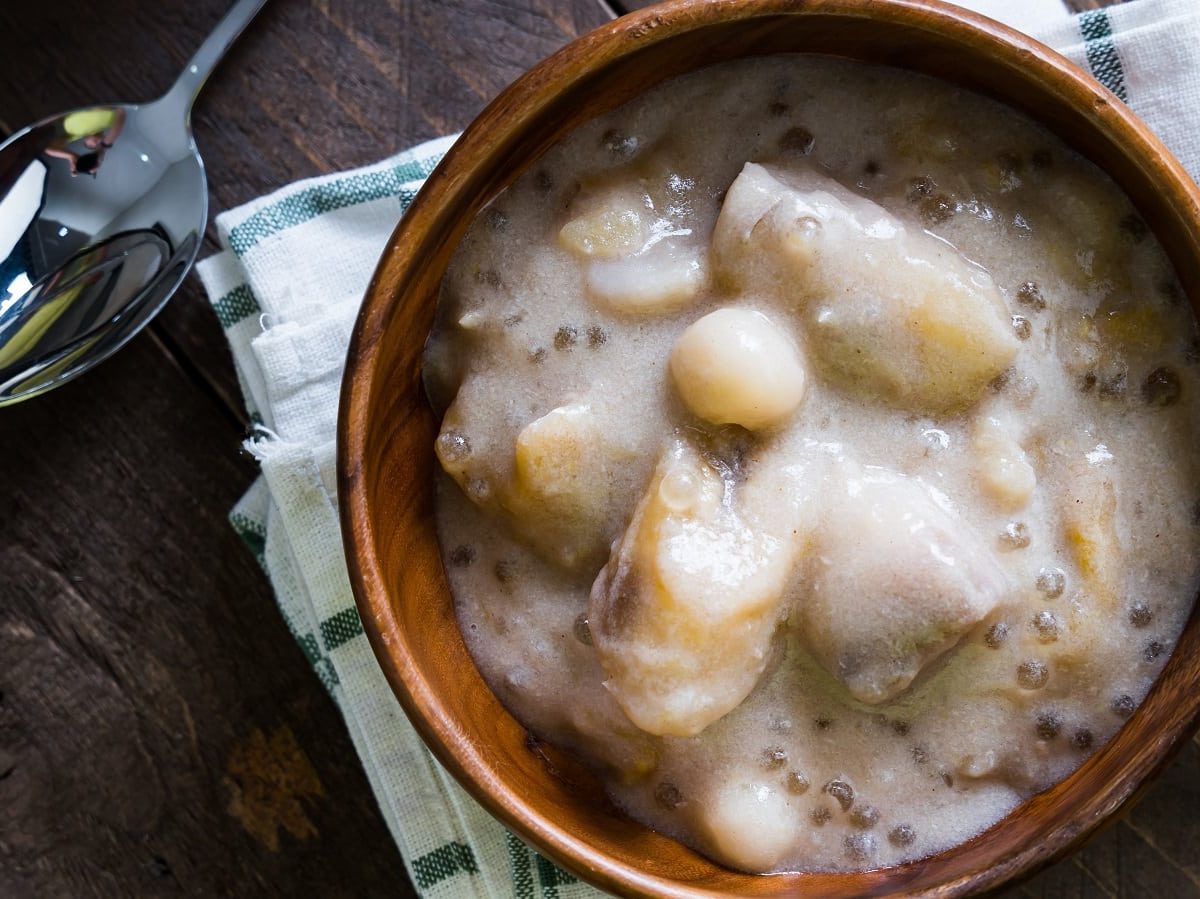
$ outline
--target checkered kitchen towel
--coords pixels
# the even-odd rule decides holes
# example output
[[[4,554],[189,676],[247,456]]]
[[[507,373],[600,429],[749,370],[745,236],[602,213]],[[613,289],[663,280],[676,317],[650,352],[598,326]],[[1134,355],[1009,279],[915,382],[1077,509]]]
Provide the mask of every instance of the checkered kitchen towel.
[[[423,896],[545,899],[596,896],[597,892],[532,852],[481,809],[431,757],[404,716],[374,658],[355,609],[343,557],[335,495],[334,436],[344,355],[359,303],[387,237],[453,139],[443,137],[370,167],[301,182],[217,217],[223,252],[199,264],[199,273],[227,337],[257,435],[247,445],[261,463],[263,474],[233,511],[230,519],[269,575],[283,617],[342,712],[384,816],[401,851],[411,879]],[[1151,124],[1193,174],[1200,172],[1200,4],[1197,0],[1137,0],[1118,7],[1069,17],[1056,0],[971,0],[968,4],[1036,34],[1086,68]]]

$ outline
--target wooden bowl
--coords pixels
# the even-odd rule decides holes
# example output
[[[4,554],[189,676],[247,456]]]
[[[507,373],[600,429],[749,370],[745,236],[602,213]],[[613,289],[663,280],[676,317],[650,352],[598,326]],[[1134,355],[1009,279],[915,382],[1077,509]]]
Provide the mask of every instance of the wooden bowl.
[[[732,872],[620,815],[607,803],[597,782],[570,759],[531,739],[486,687],[460,637],[435,534],[433,507],[435,419],[421,390],[421,356],[443,274],[459,239],[479,209],[573,128],[665,79],[716,62],[751,55],[794,51],[832,54],[924,72],[999,99],[1041,123],[1113,176],[1163,242],[1194,305],[1200,296],[1200,194],[1180,166],[1140,120],[1081,70],[1034,40],[962,9],[923,0],[676,0],[612,22],[566,47],[508,88],[473,123],[434,172],[391,239],[362,306],[349,353],[339,421],[339,489],[350,576],[365,629],[398,699],[432,751],[472,794],[509,827],[566,869],[601,887],[636,896],[860,896],[894,892],[944,897],[982,890],[1031,873],[1079,844],[1134,795],[1200,723],[1200,616],[1194,614],[1151,694],[1119,733],[1066,780],[1021,804],[1008,817],[972,840],[924,860],[856,874],[749,875]]]

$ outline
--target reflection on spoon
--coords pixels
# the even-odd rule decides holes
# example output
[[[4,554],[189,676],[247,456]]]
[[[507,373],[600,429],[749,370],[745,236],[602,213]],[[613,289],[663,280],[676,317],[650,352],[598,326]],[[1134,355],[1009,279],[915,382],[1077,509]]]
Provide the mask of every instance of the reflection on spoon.
[[[111,355],[147,324],[177,288],[195,260],[207,221],[207,187],[203,164],[192,137],[190,115],[194,100],[210,72],[266,0],[238,0],[197,52],[166,96],[149,104],[92,106],[55,116],[21,130],[0,145],[0,407],[46,391],[74,377]]]

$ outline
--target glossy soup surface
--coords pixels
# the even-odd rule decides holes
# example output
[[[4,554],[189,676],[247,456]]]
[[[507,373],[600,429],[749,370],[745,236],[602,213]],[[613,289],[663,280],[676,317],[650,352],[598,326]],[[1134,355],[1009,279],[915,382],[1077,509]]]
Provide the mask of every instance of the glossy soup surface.
[[[787,56],[727,63],[668,83],[576,131],[493,203],[474,222],[447,275],[426,362],[427,386],[444,419],[436,449],[446,474],[439,486],[438,524],[462,632],[485,679],[514,715],[540,737],[573,748],[598,768],[615,802],[636,818],[739,870],[858,870],[930,854],[967,839],[1072,770],[1113,735],[1147,692],[1179,636],[1197,590],[1200,531],[1195,461],[1198,347],[1193,319],[1164,254],[1129,202],[1107,178],[1045,131],[1000,105],[919,75],[828,58]]]

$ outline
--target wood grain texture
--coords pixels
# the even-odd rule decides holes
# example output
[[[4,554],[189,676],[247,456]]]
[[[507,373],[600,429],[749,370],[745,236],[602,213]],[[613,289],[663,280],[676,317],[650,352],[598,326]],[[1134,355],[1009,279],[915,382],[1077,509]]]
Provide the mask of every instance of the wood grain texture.
[[[1031,799],[986,834],[922,862],[858,875],[792,875],[764,878],[733,874],[612,812],[597,784],[560,756],[532,753],[524,730],[506,714],[472,666],[456,626],[431,521],[434,421],[418,381],[420,353],[440,281],[454,246],[474,213],[577,122],[674,73],[741,54],[813,48],[915,68],[992,94],[1031,114],[1111,173],[1155,227],[1193,301],[1200,299],[1200,193],[1145,129],[1093,81],[1036,46],[958,27],[960,15],[833,0],[750,0],[721,7],[727,19],[718,23],[699,2],[682,2],[625,21],[526,76],[466,134],[402,222],[380,274],[370,290],[352,345],[339,433],[343,522],[354,585],[367,630],[397,694],[439,757],[494,813],[570,869],[594,882],[636,896],[863,896],[895,890],[948,897],[994,887],[1076,850],[1101,822],[1111,825],[1106,835],[1038,880],[1016,888],[1019,895],[1190,895],[1197,888],[1195,744],[1188,742],[1200,715],[1200,615],[1194,615],[1157,685],[1120,734],[1064,782]],[[1114,824],[1108,816],[1169,758],[1169,749],[1186,746],[1188,755],[1151,803]]]
[[[120,354],[80,380],[27,404],[0,411],[0,897],[414,895],[338,714],[282,623],[265,580],[224,519],[255,473],[240,452],[243,410],[224,339],[194,276],[154,325]],[[271,0],[205,90],[193,124],[207,166],[213,214],[299,178],[368,163],[426,137],[461,128],[516,74],[607,15],[595,0],[519,2],[489,7],[424,0]],[[0,2],[0,131],[90,100],[146,100],[163,92],[230,0],[113,0],[107,4],[65,0],[58,4]],[[464,35],[495,53],[475,64],[463,51]]]
[[[39,400],[5,410],[2,440],[4,513],[0,526],[0,896],[270,895],[276,885],[307,884],[335,891],[348,881],[381,890],[403,881],[402,869],[336,712],[285,629],[256,565],[223,519],[252,474],[251,464],[234,453],[239,433],[144,334],[97,372]],[[257,732],[290,734],[323,786],[321,795],[286,786],[312,825],[310,831],[289,833],[281,819],[275,849],[229,811],[239,796],[256,788],[254,769],[238,770],[234,762]]]

